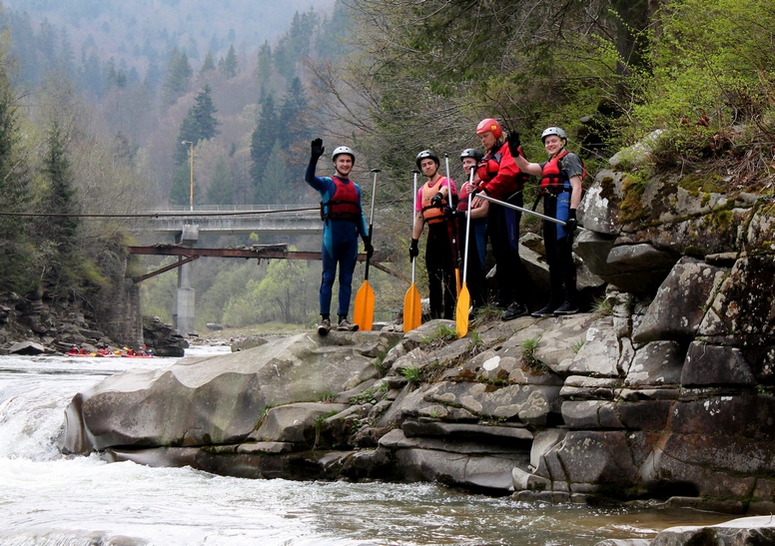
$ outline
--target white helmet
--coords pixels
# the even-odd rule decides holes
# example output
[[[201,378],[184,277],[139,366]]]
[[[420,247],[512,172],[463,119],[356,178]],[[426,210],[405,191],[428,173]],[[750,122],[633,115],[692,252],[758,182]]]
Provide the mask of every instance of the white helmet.
[[[567,141],[567,136],[563,129],[556,127],[549,127],[542,132],[541,139],[543,143],[546,137],[554,135],[566,141]]]
[[[333,150],[332,157],[332,161],[336,161],[337,156],[342,154],[346,154],[350,156],[354,165],[355,161],[355,156],[353,152],[349,147],[345,146],[339,146]]]

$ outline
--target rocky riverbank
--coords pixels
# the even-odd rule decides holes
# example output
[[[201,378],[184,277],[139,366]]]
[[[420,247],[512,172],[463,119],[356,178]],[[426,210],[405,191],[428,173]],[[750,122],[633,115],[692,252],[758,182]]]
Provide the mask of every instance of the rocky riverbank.
[[[731,195],[703,191],[697,181],[662,175],[643,183],[624,172],[605,169],[599,173],[579,208],[583,231],[575,244],[583,290],[602,295],[592,311],[562,318],[477,321],[466,338],[456,339],[452,322],[432,321],[405,335],[401,331],[333,332],[323,339],[308,331],[290,336],[252,339],[233,354],[181,360],[169,369],[121,373],[75,396],[67,412],[60,449],[68,453],[102,452],[109,460],[131,460],[154,465],[188,465],[215,473],[260,478],[434,481],[469,490],[529,501],[561,503],[653,502],[741,514],[768,514],[775,510],[775,456],[773,452],[775,403],[775,210],[771,197],[742,193]],[[547,275],[538,241],[525,238],[522,251],[537,287]],[[670,539],[653,544],[683,544]]]
[[[77,311],[77,306],[57,306],[40,299],[32,302],[19,297],[0,305],[0,355],[9,354],[35,355],[40,354],[62,354],[67,352],[73,347],[81,348],[88,354],[97,353],[100,348],[106,348],[112,353],[129,347],[139,351],[144,345],[157,356],[182,357],[185,349],[189,346],[187,339],[170,325],[163,322],[157,317],[143,317],[141,323],[142,336],[129,339],[115,339],[103,330],[102,323]]]

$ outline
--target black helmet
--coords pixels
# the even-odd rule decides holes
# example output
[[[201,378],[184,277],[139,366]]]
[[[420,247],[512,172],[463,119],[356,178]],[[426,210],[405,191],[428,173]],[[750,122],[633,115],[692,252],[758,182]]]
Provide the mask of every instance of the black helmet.
[[[440,161],[438,156],[433,150],[428,149],[422,151],[417,155],[416,160],[416,164],[418,169],[420,169],[420,165],[423,159],[430,158],[435,162],[438,167],[440,165]]]
[[[482,151],[476,148],[467,148],[461,152],[460,157],[461,161],[466,158],[472,158],[478,163],[481,161],[484,155]]]

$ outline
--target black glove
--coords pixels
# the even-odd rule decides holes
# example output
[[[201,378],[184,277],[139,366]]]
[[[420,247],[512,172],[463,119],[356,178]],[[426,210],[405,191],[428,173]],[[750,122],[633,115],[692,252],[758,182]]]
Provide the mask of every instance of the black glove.
[[[520,134],[515,131],[510,131],[507,137],[508,146],[512,156],[515,157],[520,154]]]
[[[465,219],[466,214],[464,210],[453,209],[448,207],[445,211],[445,216],[453,219],[457,218],[461,219]]]
[[[573,233],[576,229],[578,225],[576,214],[576,209],[569,209],[568,216],[565,222],[565,230],[569,235]]]
[[[441,192],[438,192],[437,194],[432,197],[430,201],[430,205],[433,207],[441,207],[444,196]]]
[[[311,141],[311,156],[310,158],[311,162],[316,162],[323,154],[325,150],[323,145],[322,140],[323,139],[317,138]]]
[[[371,237],[369,236],[364,236],[363,239],[365,251],[367,255],[367,259],[371,259],[373,255],[374,251],[374,249],[371,243]]]
[[[413,238],[411,241],[409,254],[410,256],[410,262],[416,258],[419,254],[418,239]]]

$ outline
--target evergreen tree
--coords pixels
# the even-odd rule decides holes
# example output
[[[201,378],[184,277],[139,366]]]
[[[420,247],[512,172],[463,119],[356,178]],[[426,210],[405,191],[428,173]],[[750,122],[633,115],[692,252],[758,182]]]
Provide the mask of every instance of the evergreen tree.
[[[66,149],[63,135],[58,122],[54,121],[49,130],[47,139],[48,151],[43,161],[42,171],[49,185],[47,195],[42,201],[46,212],[53,214],[66,215],[74,212],[75,198],[76,193],[74,189],[70,163]],[[46,220],[46,233],[57,245],[66,245],[72,241],[78,227],[78,220],[70,217],[55,217]]]
[[[217,126],[221,123],[213,116],[217,112],[212,99],[212,91],[209,85],[205,85],[195,98],[195,102],[189,113],[196,123],[196,140],[205,140],[213,138],[219,133]]]
[[[39,54],[39,62],[41,66],[41,74],[44,75],[54,68],[58,39],[56,31],[46,18],[40,23],[40,30],[37,36],[37,46]]]
[[[237,57],[233,45],[231,45],[225,57],[219,60],[218,66],[219,72],[229,79],[236,77],[238,68]]]
[[[103,82],[101,64],[96,52],[93,49],[87,58],[85,48],[82,52],[81,63],[81,68],[79,72],[81,88],[97,97],[101,96],[103,91]]]
[[[17,76],[20,82],[26,84],[36,84],[39,79],[39,68],[35,40],[36,40],[29,13],[25,11],[20,13],[3,8],[0,12],[0,17],[7,26],[9,33],[13,38],[10,42],[8,50],[11,57],[18,59],[19,63],[19,72]]]
[[[188,207],[190,206],[191,180],[190,164],[187,161],[185,164],[179,165],[175,171],[169,197],[169,203],[173,205],[178,205]],[[195,174],[193,191],[194,195],[194,204],[200,203],[199,194],[199,187],[196,181],[196,176]]]
[[[318,23],[318,16],[311,7],[308,12],[300,14],[296,12],[293,17],[289,31],[280,39],[274,53],[274,62],[276,70],[289,80],[295,76],[297,71],[297,66],[300,60],[309,56],[310,52],[311,40]]]
[[[343,0],[335,0],[333,12],[330,17],[323,20],[321,24],[321,31],[317,37],[315,50],[321,55],[321,57],[334,60],[346,54],[347,48],[342,38],[347,35],[347,31],[352,22],[350,18],[348,9]]]
[[[64,289],[72,289],[77,282],[78,262],[76,256],[78,246],[77,241],[78,219],[68,215],[76,213],[76,193],[64,137],[58,122],[54,121],[51,125],[47,138],[48,149],[41,170],[47,184],[41,203],[45,212],[54,215],[43,219],[39,233],[47,242],[49,266],[46,279],[49,284]]]
[[[166,77],[163,89],[163,99],[165,104],[170,105],[188,91],[193,72],[186,53],[180,51],[176,46],[170,55],[166,73]]]
[[[26,162],[20,158],[20,136],[18,127],[15,100],[4,72],[0,68],[0,211],[11,213],[20,213],[25,211],[30,197],[30,177]],[[24,292],[30,289],[30,279],[34,277],[30,272],[31,262],[27,245],[27,235],[28,221],[22,217],[0,216],[0,291],[19,291]]]
[[[272,71],[272,50],[267,40],[259,47],[258,58],[256,67],[255,76],[262,85],[268,82]]]
[[[199,74],[202,75],[209,71],[215,70],[216,68],[213,58],[211,50],[208,50],[201,68]]]
[[[284,204],[296,201],[295,195],[295,191],[292,184],[293,178],[291,174],[286,166],[281,153],[281,147],[278,139],[276,140],[271,150],[267,160],[260,172],[255,173],[260,176],[259,181],[255,189],[254,202],[258,204]]]
[[[201,91],[196,95],[194,105],[190,108],[186,117],[182,122],[178,136],[177,143],[188,141],[193,142],[195,146],[199,141],[214,138],[219,132],[217,128],[219,121],[213,116],[217,111],[215,108],[211,95],[212,91],[209,85],[205,85]],[[188,159],[188,148],[183,146],[177,145],[175,154],[176,164],[180,165]]]
[[[75,59],[75,53],[68,36],[67,32],[63,27],[62,34],[61,43],[56,61],[57,68],[70,79],[74,81],[76,76]]]
[[[278,135],[282,148],[286,151],[293,143],[309,138],[309,133],[304,120],[304,116],[307,106],[307,102],[301,82],[300,78],[296,77],[291,80],[286,94],[283,99],[279,114],[279,127],[281,132]]]
[[[256,186],[262,181],[264,169],[277,139],[278,121],[277,113],[275,111],[273,95],[269,94],[262,103],[261,113],[256,127],[251,136],[251,156],[252,164],[250,170],[251,178]]]
[[[207,203],[217,205],[227,205],[234,204],[234,180],[229,168],[227,161],[224,157],[220,157],[214,166],[207,193]]]

